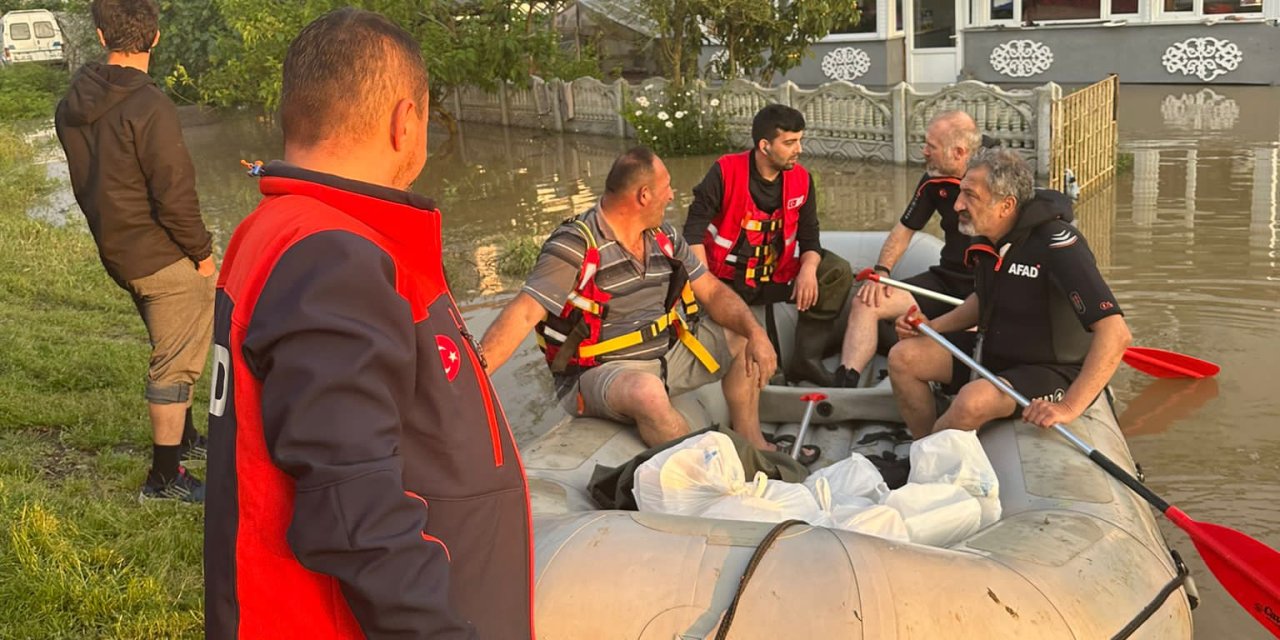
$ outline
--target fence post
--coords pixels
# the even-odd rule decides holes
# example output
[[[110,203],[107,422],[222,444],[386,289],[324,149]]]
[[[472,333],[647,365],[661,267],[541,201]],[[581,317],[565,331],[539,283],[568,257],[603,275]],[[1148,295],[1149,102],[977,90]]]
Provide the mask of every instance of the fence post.
[[[794,107],[794,92],[799,88],[796,84],[789,80],[786,80],[782,85],[781,103],[789,107]]]
[[[1049,177],[1051,172],[1051,162],[1053,145],[1058,143],[1053,138],[1053,113],[1054,103],[1061,98],[1061,87],[1055,83],[1050,82],[1036,89],[1037,97],[1037,132],[1036,147],[1037,177]]]
[[[456,86],[451,89],[451,94],[450,99],[452,103],[452,108],[455,119],[460,121],[464,119],[461,104],[460,94],[463,88],[462,86]]]
[[[558,132],[562,132],[564,128],[561,111],[561,98],[563,82],[559,79],[554,79],[543,87],[550,105],[551,117],[551,126],[554,131]]]
[[[900,82],[890,89],[891,121],[891,131],[893,143],[893,161],[898,164],[904,164],[908,163],[907,134],[909,124],[906,103],[906,92],[907,86],[905,82]]]
[[[626,121],[622,114],[624,94],[626,84],[624,80],[620,78],[613,83],[615,88],[614,95],[614,116],[617,126],[617,136],[620,138],[626,138]]]
[[[501,124],[505,127],[510,126],[510,115],[508,106],[507,89],[507,80],[501,80],[498,85],[498,90],[499,104],[501,116]]]

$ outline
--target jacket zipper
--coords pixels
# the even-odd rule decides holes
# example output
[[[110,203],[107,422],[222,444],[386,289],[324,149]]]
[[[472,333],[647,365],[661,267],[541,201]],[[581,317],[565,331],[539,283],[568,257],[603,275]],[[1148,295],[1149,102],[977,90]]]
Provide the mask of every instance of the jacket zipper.
[[[488,421],[495,467],[503,467],[504,459],[499,427],[492,394],[486,371],[478,355],[474,342],[474,337],[469,333],[455,310],[450,307],[450,314],[465,344],[468,357],[476,374],[477,383],[481,392]]]

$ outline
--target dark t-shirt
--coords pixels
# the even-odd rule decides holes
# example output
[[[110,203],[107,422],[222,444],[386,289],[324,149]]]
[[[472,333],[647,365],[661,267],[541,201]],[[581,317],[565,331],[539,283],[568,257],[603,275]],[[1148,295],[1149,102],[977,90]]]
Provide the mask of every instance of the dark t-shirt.
[[[948,272],[963,273],[967,274],[971,271],[964,266],[964,255],[971,238],[959,231],[959,222],[954,206],[959,193],[959,178],[947,176],[933,177],[925,173],[918,184],[913,197],[900,219],[901,224],[915,231],[923,229],[935,212],[939,215],[944,236],[944,242],[939,265]]]

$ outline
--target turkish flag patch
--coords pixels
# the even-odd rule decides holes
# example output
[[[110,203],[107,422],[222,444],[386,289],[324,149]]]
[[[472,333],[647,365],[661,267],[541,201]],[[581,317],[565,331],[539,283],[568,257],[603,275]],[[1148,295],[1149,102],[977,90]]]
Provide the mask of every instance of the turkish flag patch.
[[[460,371],[462,360],[460,350],[454,341],[450,338],[444,335],[437,334],[435,338],[439,354],[447,379],[451,382],[455,379]]]

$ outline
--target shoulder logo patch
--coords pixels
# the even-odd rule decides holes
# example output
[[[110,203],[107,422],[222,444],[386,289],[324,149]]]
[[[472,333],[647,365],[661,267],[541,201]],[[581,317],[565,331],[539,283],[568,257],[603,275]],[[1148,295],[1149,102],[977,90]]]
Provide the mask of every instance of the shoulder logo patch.
[[[435,338],[439,354],[446,377],[451,382],[456,378],[460,371],[461,367],[461,355],[459,349],[456,344],[452,339],[445,335],[437,334]]]
[[[1050,248],[1058,249],[1068,247],[1076,243],[1079,236],[1070,230],[1065,229],[1050,236]]]
[[[807,195],[801,195],[791,199],[787,201],[785,209],[797,209],[803,205],[807,199]]]

